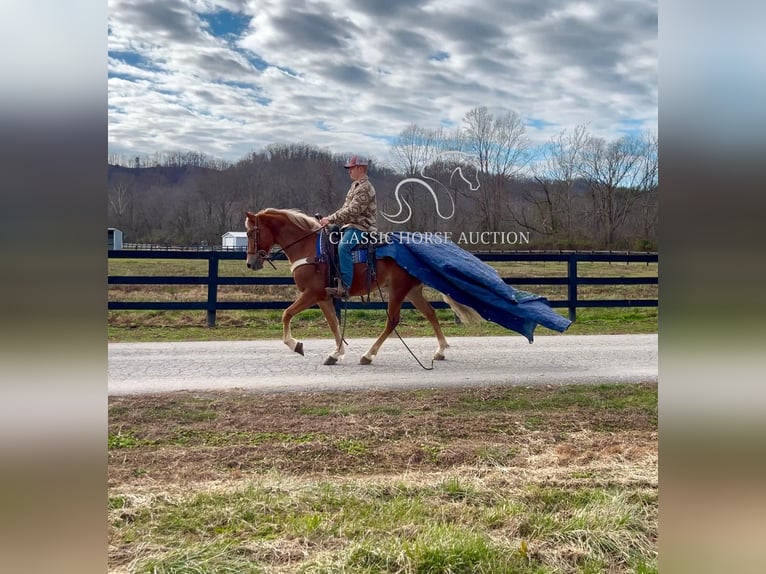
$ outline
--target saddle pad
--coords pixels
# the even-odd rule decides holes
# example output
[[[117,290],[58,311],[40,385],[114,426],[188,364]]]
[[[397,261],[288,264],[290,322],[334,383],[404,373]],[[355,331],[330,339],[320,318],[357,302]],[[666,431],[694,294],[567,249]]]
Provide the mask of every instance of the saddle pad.
[[[365,247],[364,249],[356,249],[351,252],[352,256],[353,263],[360,263],[368,261],[368,251]]]

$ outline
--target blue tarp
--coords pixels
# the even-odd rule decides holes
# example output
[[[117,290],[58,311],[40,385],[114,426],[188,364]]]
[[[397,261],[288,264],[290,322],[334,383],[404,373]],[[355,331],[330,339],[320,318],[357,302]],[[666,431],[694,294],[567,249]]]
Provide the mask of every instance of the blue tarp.
[[[393,232],[388,234],[389,244],[377,249],[377,257],[390,256],[409,273],[427,285],[451,297],[456,301],[473,308],[484,318],[523,335],[532,343],[534,330],[538,324],[550,329],[563,332],[571,325],[571,321],[555,312],[549,305],[546,298],[515,289],[504,282],[493,268],[454,243],[442,237],[410,233]]]

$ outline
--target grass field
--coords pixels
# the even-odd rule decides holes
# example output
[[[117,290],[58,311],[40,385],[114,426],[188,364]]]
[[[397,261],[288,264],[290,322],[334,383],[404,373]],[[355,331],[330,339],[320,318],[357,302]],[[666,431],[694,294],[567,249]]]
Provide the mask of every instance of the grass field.
[[[111,572],[163,573],[220,572],[386,572],[657,573],[657,386],[652,384],[366,392],[311,394],[205,393],[109,398],[109,560]]]

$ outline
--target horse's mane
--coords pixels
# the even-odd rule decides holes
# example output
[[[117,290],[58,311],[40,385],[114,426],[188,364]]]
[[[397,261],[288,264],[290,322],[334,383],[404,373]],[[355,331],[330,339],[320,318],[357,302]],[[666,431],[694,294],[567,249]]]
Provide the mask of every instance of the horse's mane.
[[[259,212],[259,215],[282,215],[301,229],[308,231],[316,230],[320,227],[319,223],[316,219],[297,209],[284,209],[268,208]]]

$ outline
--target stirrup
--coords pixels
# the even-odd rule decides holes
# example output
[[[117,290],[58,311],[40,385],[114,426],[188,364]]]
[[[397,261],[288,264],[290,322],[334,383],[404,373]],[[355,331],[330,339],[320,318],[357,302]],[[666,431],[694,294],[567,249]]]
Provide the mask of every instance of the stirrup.
[[[332,296],[336,298],[344,298],[344,299],[348,297],[348,291],[343,285],[343,284],[339,278],[337,281],[337,287],[329,287],[325,288],[327,295]]]

